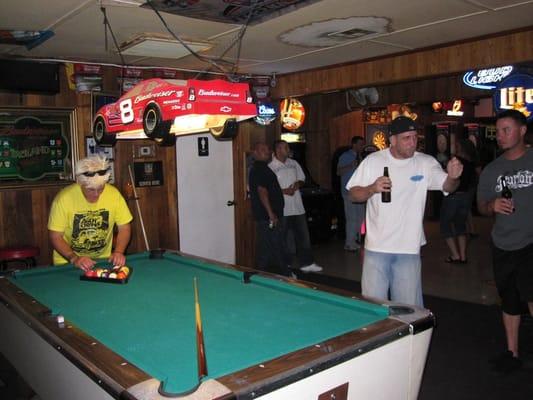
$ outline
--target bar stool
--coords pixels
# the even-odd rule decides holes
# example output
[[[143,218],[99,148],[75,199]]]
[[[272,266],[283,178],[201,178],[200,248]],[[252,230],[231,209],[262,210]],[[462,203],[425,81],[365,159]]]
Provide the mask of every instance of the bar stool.
[[[10,263],[22,263],[24,266],[24,268],[30,268],[36,266],[36,258],[40,253],[39,247],[33,246],[14,246],[10,247],[0,248],[0,270],[7,270]]]

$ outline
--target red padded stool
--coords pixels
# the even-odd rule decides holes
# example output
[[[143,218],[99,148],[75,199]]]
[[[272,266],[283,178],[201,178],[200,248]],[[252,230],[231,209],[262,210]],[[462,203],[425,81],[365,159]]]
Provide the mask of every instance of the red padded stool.
[[[13,262],[22,263],[25,268],[30,268],[36,266],[36,258],[40,253],[39,247],[31,246],[14,246],[12,247],[0,248],[0,269],[4,270],[8,269],[8,264]]]

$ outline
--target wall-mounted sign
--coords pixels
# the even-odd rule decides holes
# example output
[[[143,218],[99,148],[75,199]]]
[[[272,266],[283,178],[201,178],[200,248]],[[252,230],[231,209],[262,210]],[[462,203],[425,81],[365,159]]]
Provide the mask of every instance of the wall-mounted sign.
[[[502,66],[499,67],[466,72],[463,78],[463,83],[473,88],[489,90],[497,88],[497,84],[510,75],[513,70],[513,66]]]
[[[65,109],[35,109],[2,107],[0,111],[0,185],[9,184],[19,184],[51,182],[73,179],[73,165],[72,144],[77,137],[74,111]]]
[[[161,186],[164,182],[163,178],[162,161],[155,161],[153,162],[134,162],[134,172],[135,186],[138,187]]]
[[[464,115],[463,106],[463,100],[454,100],[452,104],[450,109],[447,110],[446,114],[449,116],[462,116]]]
[[[444,113],[448,116],[464,116],[464,102],[462,99],[458,99],[451,102],[446,102],[438,101],[432,103],[432,109],[434,113]]]
[[[274,105],[269,102],[265,102],[259,101],[256,103],[257,109],[257,115],[254,119],[258,124],[263,125],[268,125],[276,119],[277,115],[277,111]]]
[[[305,134],[303,133],[283,132],[282,132],[280,138],[288,143],[305,143],[306,141]]]
[[[283,128],[292,131],[297,129],[302,126],[305,118],[305,111],[304,107],[300,101],[292,98],[282,100],[280,107],[280,117]]]
[[[209,144],[208,137],[204,136],[200,137],[198,137],[198,156],[203,157],[209,156]]]
[[[529,121],[533,119],[533,76],[526,74],[514,74],[504,79],[494,93],[493,98],[494,108],[497,113],[509,109],[515,109],[523,113]]]

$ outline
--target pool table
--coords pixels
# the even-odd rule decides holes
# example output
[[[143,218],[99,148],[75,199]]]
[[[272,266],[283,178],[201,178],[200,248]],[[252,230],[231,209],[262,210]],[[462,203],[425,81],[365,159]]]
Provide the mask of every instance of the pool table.
[[[81,271],[70,265],[36,268],[0,277],[0,350],[43,400],[83,400],[118,399],[141,400],[170,398],[193,399],[261,399],[265,400],[312,399],[416,399],[418,393],[434,323],[434,316],[427,310],[373,301],[342,291],[232,265],[223,264],[170,251],[157,251],[128,255],[126,264],[133,270],[127,283],[117,284],[80,280]],[[193,279],[197,280],[208,376],[198,379],[195,311]]]

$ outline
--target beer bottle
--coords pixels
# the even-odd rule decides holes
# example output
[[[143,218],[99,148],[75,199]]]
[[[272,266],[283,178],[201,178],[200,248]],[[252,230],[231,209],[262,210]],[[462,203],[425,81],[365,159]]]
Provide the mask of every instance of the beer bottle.
[[[512,192],[508,186],[503,175],[500,179],[502,188],[501,193],[501,197],[507,199],[512,200],[513,194],[512,196]],[[513,213],[515,210],[513,206],[513,208]]]
[[[385,192],[382,192],[381,195],[383,204],[384,203],[390,203],[391,201],[391,192],[389,191]],[[384,176],[389,177],[388,167],[384,167],[383,177]]]

